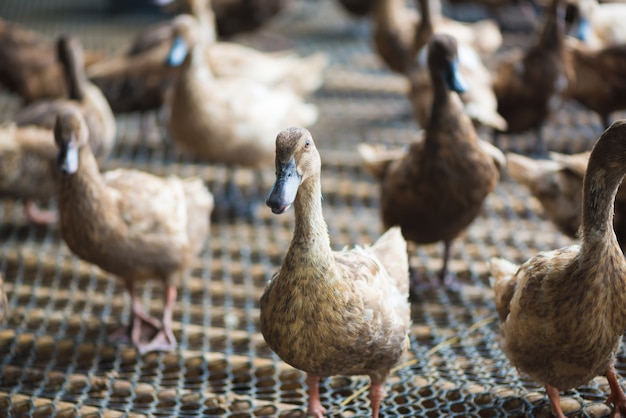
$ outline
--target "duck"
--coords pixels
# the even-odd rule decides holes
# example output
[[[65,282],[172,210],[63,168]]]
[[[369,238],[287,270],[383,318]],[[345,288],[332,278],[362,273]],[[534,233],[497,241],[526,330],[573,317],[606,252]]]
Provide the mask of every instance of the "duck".
[[[273,137],[276,132],[293,125],[309,126],[317,120],[318,112],[315,105],[307,103],[290,89],[270,88],[259,82],[243,77],[216,77],[205,59],[204,51],[205,45],[196,20],[188,15],[179,15],[175,21],[176,38],[167,61],[169,65],[182,67],[174,86],[168,127],[173,143],[203,161],[254,168],[268,166],[272,163],[275,147]]]
[[[141,355],[153,351],[170,351],[178,345],[172,329],[173,309],[177,295],[176,284],[186,273],[195,256],[202,250],[209,232],[213,198],[200,178],[160,177],[135,169],[118,169],[101,173],[89,143],[89,128],[83,114],[74,107],[59,111],[54,129],[54,136],[58,151],[57,164],[58,168],[57,189],[61,236],[70,250],[78,257],[121,279],[131,299],[131,323],[108,335],[111,341],[123,342],[130,340]],[[163,314],[160,320],[149,316],[143,309],[134,283],[150,279],[159,280],[164,286]]]
[[[23,200],[26,218],[31,224],[42,225],[55,224],[58,220],[58,216],[55,210],[44,210],[39,208],[38,202],[48,202],[56,197],[56,189],[54,161],[57,153],[52,130],[34,126],[19,127],[12,123],[6,123],[0,126],[0,196]]]
[[[495,22],[491,20],[483,20],[473,23],[467,23],[459,22],[444,16],[440,12],[441,4],[436,0],[416,0],[420,10],[429,10],[428,16],[421,15],[413,9],[408,8],[403,0],[377,0],[374,7],[373,22],[373,43],[378,54],[387,67],[398,74],[407,74],[413,67],[417,54],[428,41],[433,31],[449,34],[456,37],[458,42],[484,54],[490,55],[499,48],[502,42],[502,35]],[[431,12],[433,6],[436,10]],[[427,8],[423,3],[428,3]]]
[[[497,100],[492,87],[492,77],[477,51],[469,45],[462,43],[458,45],[459,68],[464,78],[467,82],[467,90],[460,95],[466,112],[477,127],[486,126],[496,129],[505,130],[507,126],[506,120],[497,111]],[[431,0],[418,0],[422,18],[418,26],[416,37],[420,39],[418,47],[419,51],[417,60],[413,62],[407,76],[410,87],[408,95],[412,108],[414,117],[420,127],[425,127],[428,123],[433,96],[433,90],[427,63],[427,42],[435,31],[431,21]],[[448,33],[444,30],[437,33]]]
[[[386,151],[380,147],[362,143],[358,148],[364,167],[381,184],[380,203],[382,222],[385,229],[399,224],[405,239],[421,244],[444,242],[443,265],[438,277],[451,288],[455,283],[448,274],[448,264],[453,240],[472,223],[480,212],[485,198],[495,189],[500,177],[500,171],[507,163],[501,151],[489,143],[479,138],[469,117],[464,111],[458,93],[464,91],[464,82],[458,70],[457,43],[453,36],[435,33],[428,44],[428,62],[434,93],[429,122],[419,139],[410,144],[404,152]]]
[[[493,78],[493,88],[498,102],[497,111],[507,122],[507,130],[493,129],[493,143],[498,144],[499,133],[519,133],[531,130],[536,132],[535,154],[540,155],[547,155],[547,146],[543,138],[542,127],[552,114],[561,106],[563,93],[567,87],[568,74],[564,54],[564,21],[561,0],[551,0],[547,15],[536,42],[524,51],[516,50],[506,55],[497,65]]]
[[[305,373],[308,387],[308,416],[322,418],[326,412],[320,401],[318,385],[321,378],[336,375],[369,375],[371,382],[369,394],[372,417],[378,418],[384,384],[391,369],[407,350],[411,319],[408,299],[409,283],[407,245],[398,227],[390,228],[372,246],[358,246],[337,251],[331,249],[328,228],[322,212],[321,171],[321,159],[310,132],[304,128],[293,127],[282,131],[276,136],[276,180],[266,202],[274,214],[283,214],[293,204],[295,215],[295,225],[291,243],[278,271],[267,285],[260,300],[260,329],[268,345],[282,360]]]
[[[93,81],[104,89],[116,112],[126,112],[136,110],[148,110],[160,108],[166,101],[180,68],[165,65],[175,37],[176,18],[169,21],[156,24],[139,33],[129,48],[88,68],[88,75]],[[249,78],[272,87],[278,86],[291,89],[300,96],[307,96],[321,87],[328,62],[327,54],[321,52],[302,57],[293,51],[282,51],[274,53],[267,53],[233,42],[217,42],[215,15],[211,6],[211,0],[186,0],[184,3],[198,22],[198,36],[202,36],[207,61],[218,78],[235,76]],[[138,99],[136,104],[128,99],[129,92]],[[149,87],[152,93],[147,94],[143,91]]]
[[[45,36],[15,23],[0,19],[0,63],[0,85],[4,86],[7,90],[20,96],[25,104],[40,100],[66,97],[68,89],[62,65],[59,61],[55,47],[54,42]],[[85,51],[85,60],[87,65],[97,62],[104,57],[104,53],[100,51]]]
[[[587,168],[590,152],[586,151],[570,155],[554,152],[549,153],[550,159],[533,159],[526,156],[511,152],[506,152],[507,166],[507,172],[515,181],[527,188],[531,195],[539,201],[548,219],[563,233],[572,238],[577,238],[582,216],[582,189],[584,176]],[[623,250],[626,250],[626,189],[620,188],[615,200],[614,229],[619,243]]]
[[[97,87],[89,82],[85,74],[83,50],[80,40],[74,36],[60,36],[57,42],[57,52],[59,59],[63,66],[68,88],[68,97],[50,100],[41,100],[30,104],[18,110],[14,115],[12,121],[18,126],[36,126],[53,130],[57,115],[60,109],[68,106],[79,107],[89,127],[89,142],[99,161],[103,161],[111,152],[116,142],[116,124],[114,115],[105,97]]]
[[[567,88],[562,95],[567,99],[574,100],[598,115],[602,124],[602,129],[606,129],[610,124],[610,116],[614,112],[626,109],[626,61],[626,43],[598,48],[594,48],[569,36],[566,40],[566,58],[571,69],[569,76]]]
[[[569,3],[573,4],[577,9],[577,21],[574,25],[576,29],[574,33],[575,37],[593,48],[599,48],[626,43],[626,29],[623,23],[626,18],[626,4],[618,1],[606,2],[601,3],[597,0],[571,0]]]
[[[515,368],[545,387],[555,415],[559,418],[565,418],[559,402],[559,391],[571,389],[587,383],[597,375],[604,374],[608,380],[610,391],[608,402],[613,404],[613,416],[626,415],[626,396],[621,388],[614,366],[616,352],[620,346],[626,325],[626,262],[613,229],[614,200],[626,171],[626,120],[618,120],[602,133],[592,148],[583,184],[582,201],[582,219],[579,233],[580,244],[538,253],[519,266],[503,258],[491,258],[490,263],[491,278],[500,324],[503,351]]]
[[[2,323],[6,317],[8,313],[8,300],[6,292],[4,290],[4,283],[2,274],[0,274],[0,323]]]

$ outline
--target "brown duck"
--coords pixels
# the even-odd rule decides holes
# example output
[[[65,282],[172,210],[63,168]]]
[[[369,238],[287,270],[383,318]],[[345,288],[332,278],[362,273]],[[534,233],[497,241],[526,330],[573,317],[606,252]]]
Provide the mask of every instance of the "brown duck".
[[[567,71],[564,59],[564,20],[562,16],[562,0],[552,0],[541,32],[536,42],[525,51],[509,55],[499,63],[494,76],[493,87],[498,103],[497,111],[507,121],[507,129],[503,131],[493,130],[494,144],[498,142],[499,132],[519,133],[531,130],[536,130],[535,153],[542,155],[547,154],[547,147],[543,138],[542,127],[551,114],[560,106],[562,93],[567,85]]]
[[[507,153],[507,170],[513,179],[527,188],[534,197],[538,199],[543,208],[548,219],[554,223],[560,231],[575,239],[581,224],[583,178],[587,169],[590,152],[586,152],[569,155],[551,152],[551,160],[539,159],[532,159],[525,156],[513,153]],[[620,188],[615,200],[614,229],[619,243],[623,250],[626,249],[626,189]]]
[[[141,353],[156,350],[171,350],[177,346],[172,330],[173,307],[176,299],[176,283],[185,273],[193,258],[202,248],[209,230],[209,218],[213,205],[213,198],[200,179],[161,178],[138,170],[120,169],[101,174],[88,142],[88,128],[81,113],[72,108],[59,113],[55,128],[55,139],[59,150],[58,201],[61,231],[64,241],[77,256],[122,279],[131,297],[131,324],[111,334],[113,340],[130,340]],[[143,310],[135,289],[135,283],[149,279],[161,280],[165,288],[163,315],[161,321],[147,315]]]
[[[89,142],[97,158],[101,161],[109,155],[115,143],[116,135],[116,125],[113,113],[105,97],[97,87],[88,81],[85,74],[83,50],[78,38],[70,36],[62,36],[57,43],[57,48],[59,60],[63,65],[69,91],[68,98],[38,101],[19,110],[14,117],[14,122],[19,126],[38,126],[53,130],[58,112],[69,105],[80,108],[89,129]]]
[[[407,152],[392,152],[361,144],[359,148],[365,166],[381,183],[381,212],[384,229],[399,224],[406,239],[422,244],[444,241],[443,266],[439,276],[448,281],[447,269],[452,241],[476,218],[487,195],[493,191],[499,179],[499,169],[505,162],[503,154],[496,148],[479,138],[469,117],[465,114],[457,92],[464,91],[463,82],[458,72],[455,40],[452,36],[435,34],[429,44],[428,64],[434,90],[430,120],[421,139],[411,145]]]
[[[319,400],[318,386],[320,378],[339,374],[348,375],[369,375],[371,380],[370,397],[373,418],[377,417],[386,377],[408,346],[408,334],[411,322],[408,298],[409,281],[406,243],[398,228],[391,228],[370,247],[359,247],[332,252],[327,225],[323,217],[320,174],[321,160],[310,133],[302,128],[290,128],[278,134],[276,141],[276,181],[266,203],[276,215],[283,213],[293,204],[295,213],[295,228],[290,246],[280,268],[266,288],[260,302],[260,324],[262,333],[270,348],[276,352],[282,360],[307,373],[309,391],[308,414],[318,418],[326,413]]]
[[[518,267],[503,259],[493,259],[491,265],[497,309],[500,316],[504,352],[516,368],[544,386],[557,417],[564,418],[559,401],[559,390],[567,390],[585,384],[599,374],[606,374],[611,392],[608,401],[614,405],[613,416],[626,415],[626,398],[617,378],[614,366],[615,355],[626,327],[626,263],[613,229],[613,204],[618,189],[626,172],[626,121],[617,121],[603,133],[592,149],[583,185],[582,220],[580,231],[581,244],[539,253]]]

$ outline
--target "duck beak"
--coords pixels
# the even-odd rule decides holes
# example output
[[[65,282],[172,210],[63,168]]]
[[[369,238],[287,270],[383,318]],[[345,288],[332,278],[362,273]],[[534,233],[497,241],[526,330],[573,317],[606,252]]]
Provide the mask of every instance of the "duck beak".
[[[584,17],[580,17],[576,33],[576,37],[580,40],[584,42],[586,42],[589,40],[591,32],[591,25],[589,19],[588,19]]]
[[[458,93],[464,93],[467,89],[467,84],[462,75],[460,71],[458,59],[457,59],[452,62],[449,65],[446,76],[446,81],[450,90],[454,91]]]
[[[277,169],[276,180],[270,193],[266,200],[266,205],[271,208],[272,212],[275,214],[282,214],[288,209],[295,200],[302,177],[298,172],[296,166],[295,159],[292,158],[287,164],[281,164],[277,162]]]
[[[57,163],[61,172],[64,174],[74,174],[78,169],[79,158],[78,153],[78,147],[73,145],[75,138],[72,136],[72,140],[66,145],[60,148],[57,158]]]
[[[174,40],[167,59],[167,65],[173,67],[177,67],[181,65],[184,61],[188,53],[189,48],[186,42],[182,37],[178,36]]]

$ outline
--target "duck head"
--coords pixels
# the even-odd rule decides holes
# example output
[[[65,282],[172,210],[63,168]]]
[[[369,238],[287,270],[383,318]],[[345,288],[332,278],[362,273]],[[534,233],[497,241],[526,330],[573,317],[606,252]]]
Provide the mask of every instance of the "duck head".
[[[198,24],[193,16],[185,14],[181,14],[173,20],[173,42],[168,55],[166,63],[172,67],[181,66],[189,54],[191,49],[197,41]]]
[[[457,43],[455,38],[446,34],[436,34],[432,36],[428,46],[428,64],[431,74],[435,74],[443,77],[446,85],[449,89],[458,93],[464,93],[467,89],[467,85],[460,72],[458,56]]]
[[[281,131],[276,137],[276,156],[275,160],[276,170],[276,179],[273,187],[265,202],[274,214],[282,214],[292,205],[296,198],[298,189],[302,183],[315,175],[319,176],[321,169],[321,160],[309,131],[303,128],[294,127]]]
[[[54,129],[54,137],[58,148],[57,163],[60,171],[64,174],[74,174],[78,170],[79,162],[79,149],[83,146],[88,145],[88,129],[79,108],[69,107],[60,111],[57,117]]]

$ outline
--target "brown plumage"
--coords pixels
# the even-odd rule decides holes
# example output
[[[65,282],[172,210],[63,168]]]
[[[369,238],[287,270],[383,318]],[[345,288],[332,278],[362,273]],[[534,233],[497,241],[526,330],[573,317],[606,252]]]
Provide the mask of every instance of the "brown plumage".
[[[42,211],[37,207],[36,202],[47,202],[56,196],[54,161],[57,153],[52,130],[38,127],[17,127],[13,124],[0,126],[0,196],[21,199],[25,200],[26,217],[31,222],[37,224],[53,223],[57,221],[57,215],[55,211]]]
[[[44,100],[33,103],[19,110],[14,117],[14,122],[19,126],[36,126],[53,130],[58,112],[68,106],[79,107],[89,127],[89,142],[97,158],[101,161],[108,156],[112,150],[115,143],[116,127],[114,116],[106,99],[98,88],[88,81],[85,74],[83,50],[78,38],[70,36],[59,37],[57,45],[59,60],[63,65],[65,75],[69,89],[68,98],[51,100]]]
[[[610,116],[613,112],[626,109],[626,44],[605,47],[597,49],[588,46],[572,38],[568,38],[566,44],[566,58],[571,68],[571,72],[569,77],[568,86],[564,93],[564,97],[573,99],[589,109],[597,113],[605,129],[610,123]]]
[[[7,315],[8,313],[8,301],[6,293],[4,290],[4,284],[2,274],[0,274],[0,323],[2,323]]]
[[[213,198],[200,179],[161,178],[138,170],[118,169],[101,174],[87,140],[87,126],[80,112],[70,108],[59,114],[55,128],[55,139],[59,150],[58,201],[61,231],[64,241],[77,256],[120,278],[128,290],[132,304],[131,325],[112,334],[111,339],[129,339],[143,353],[154,350],[171,350],[177,345],[172,330],[172,316],[176,295],[176,283],[185,273],[195,255],[201,250],[209,230],[209,218],[213,205]],[[162,321],[149,317],[143,310],[135,290],[135,282],[148,279],[160,280],[165,288]]]
[[[0,19],[0,83],[10,91],[20,95],[26,103],[38,100],[66,97],[68,89],[62,66],[58,59],[54,43],[46,37],[19,25]],[[102,58],[103,53],[86,51],[86,64],[92,63]]]
[[[263,335],[269,346],[287,363],[306,372],[309,389],[308,414],[318,418],[326,413],[319,400],[318,385],[320,377],[335,375],[369,375],[371,379],[370,397],[373,417],[377,417],[381,398],[382,387],[390,370],[407,348],[410,323],[408,260],[405,242],[398,227],[390,229],[370,247],[359,247],[332,252],[327,225],[322,214],[322,197],[320,180],[321,160],[310,133],[302,128],[290,128],[278,134],[276,141],[276,181],[266,203],[276,215],[283,213],[293,204],[295,213],[295,227],[291,244],[280,268],[266,288],[260,303],[260,324]]]
[[[493,88],[498,102],[497,112],[507,121],[507,129],[503,132],[518,133],[530,130],[536,130],[536,152],[544,155],[547,151],[542,134],[542,126],[552,113],[560,106],[562,93],[567,85],[567,72],[564,57],[564,20],[562,16],[562,0],[552,0],[542,30],[534,44],[524,51],[516,51],[500,62],[494,76]],[[494,143],[497,143],[498,130],[494,130]]]
[[[590,152],[569,155],[551,152],[551,160],[537,160],[513,153],[507,153],[507,169],[509,174],[519,183],[527,187],[531,194],[539,200],[549,220],[553,222],[561,232],[573,238],[577,237],[581,221],[583,180],[587,167]],[[622,249],[626,249],[626,189],[620,188],[615,201],[614,228],[618,241]]]
[[[373,25],[373,40],[374,46],[379,56],[389,69],[398,73],[405,74],[409,71],[419,49],[427,42],[427,38],[423,39],[421,32],[417,30],[420,26],[419,15],[405,5],[404,0],[376,0],[374,4]]]
[[[496,305],[502,321],[503,350],[514,366],[545,387],[556,415],[564,418],[559,403],[558,390],[566,390],[585,384],[597,375],[605,373],[612,391],[608,401],[614,404],[614,416],[626,413],[626,398],[617,379],[613,363],[626,326],[626,262],[615,236],[612,225],[614,198],[626,172],[626,121],[618,121],[604,132],[593,147],[583,184],[582,220],[580,231],[581,244],[541,253],[529,259],[516,270],[509,262],[499,259],[492,259],[492,274],[495,284]]]
[[[457,91],[463,91],[456,66],[456,41],[451,36],[435,34],[430,41],[428,63],[434,88],[434,96],[430,119],[422,139],[412,144],[407,152],[395,158],[393,152],[389,161],[378,156],[379,152],[376,148],[363,144],[359,147],[366,169],[376,175],[381,184],[381,212],[384,228],[399,225],[406,239],[422,244],[444,241],[445,247],[441,277],[446,279],[450,244],[477,216],[487,195],[493,191],[499,179],[499,169],[505,160],[501,152],[478,137],[471,121],[464,112]]]

